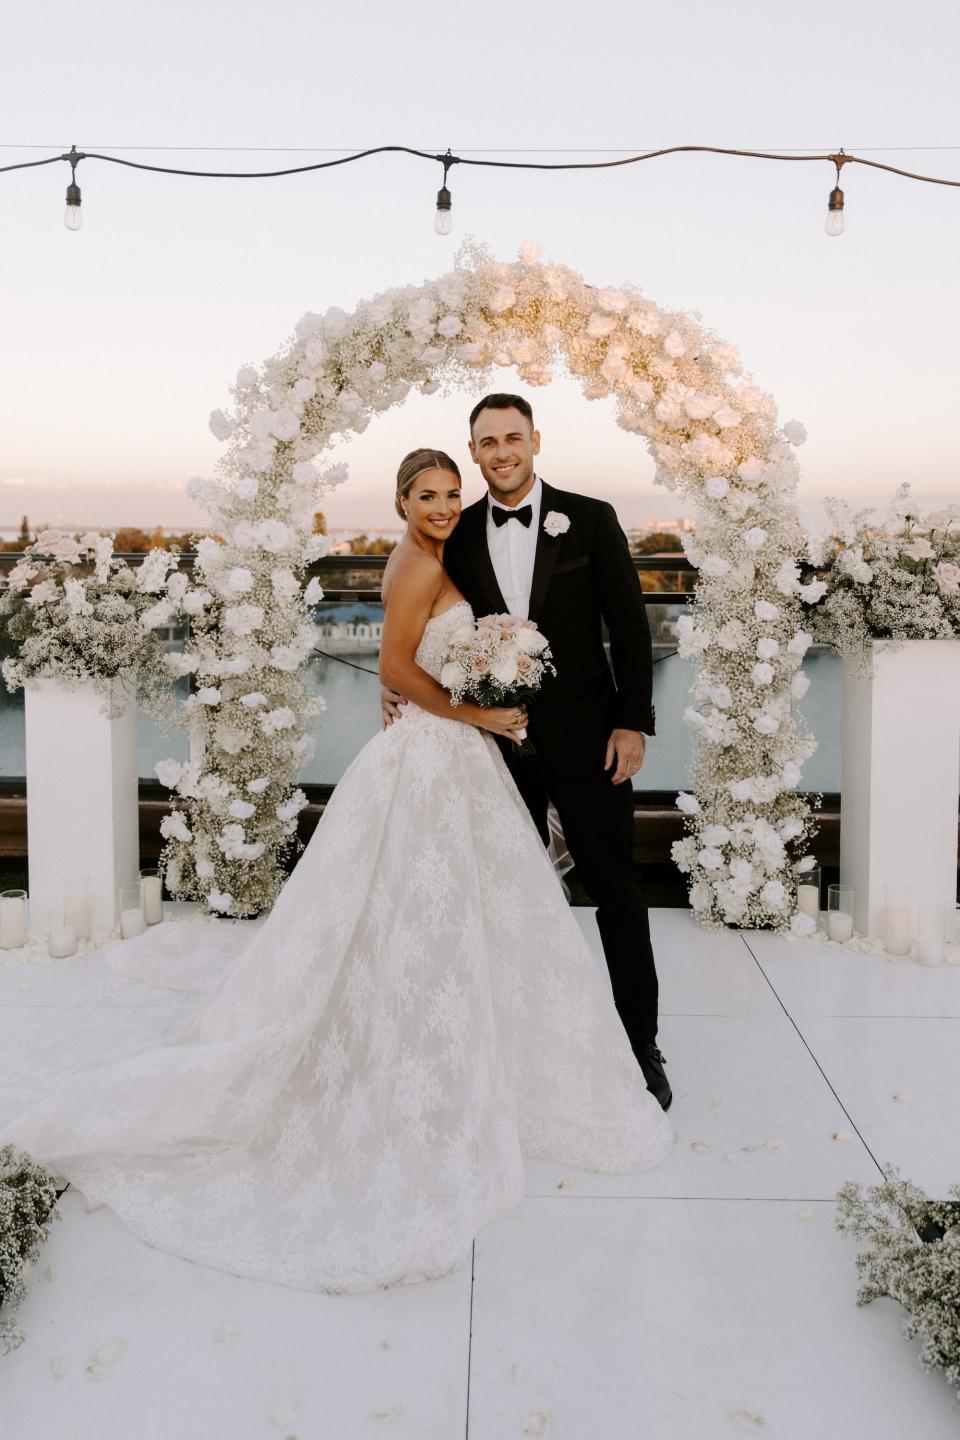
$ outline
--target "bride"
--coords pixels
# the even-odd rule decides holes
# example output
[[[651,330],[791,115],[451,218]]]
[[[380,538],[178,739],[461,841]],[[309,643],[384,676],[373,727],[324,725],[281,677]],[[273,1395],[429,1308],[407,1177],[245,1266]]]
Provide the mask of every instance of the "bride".
[[[524,1196],[524,1155],[548,1157],[583,1169],[614,1171],[653,1167],[674,1147],[673,1129],[646,1084],[615,1009],[607,973],[584,939],[492,735],[515,738],[526,717],[519,708],[453,707],[438,678],[446,647],[474,618],[442,567],[444,543],[460,517],[460,475],[443,452],[420,449],[400,466],[396,498],[408,531],[385,568],[381,677],[410,699],[401,719],[369,741],[342,777],[309,844],[266,921],[241,925],[209,920],[167,924],[121,946],[101,990],[30,1036],[0,1069],[0,1141],[26,1149],[96,1203],[106,1204],[147,1243],[205,1265],[246,1276],[327,1292],[355,1291],[440,1276],[464,1263],[479,1227]]]

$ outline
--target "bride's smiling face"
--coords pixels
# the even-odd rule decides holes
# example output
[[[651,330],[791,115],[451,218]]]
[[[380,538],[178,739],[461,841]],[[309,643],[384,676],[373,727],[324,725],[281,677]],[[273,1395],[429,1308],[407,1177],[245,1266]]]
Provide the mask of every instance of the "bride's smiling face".
[[[451,472],[433,467],[419,474],[409,490],[405,509],[410,529],[433,541],[442,541],[449,537],[459,520],[462,506],[460,480]]]

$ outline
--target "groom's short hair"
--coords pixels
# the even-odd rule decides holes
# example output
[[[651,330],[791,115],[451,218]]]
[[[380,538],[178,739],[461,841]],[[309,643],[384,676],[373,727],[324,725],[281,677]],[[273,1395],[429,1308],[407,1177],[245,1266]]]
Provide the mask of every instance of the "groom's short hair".
[[[508,393],[495,393],[485,397],[478,402],[470,413],[469,424],[471,432],[478,415],[486,409],[504,410],[510,408],[516,408],[530,423],[531,431],[535,428],[532,408],[527,400],[521,396]]]

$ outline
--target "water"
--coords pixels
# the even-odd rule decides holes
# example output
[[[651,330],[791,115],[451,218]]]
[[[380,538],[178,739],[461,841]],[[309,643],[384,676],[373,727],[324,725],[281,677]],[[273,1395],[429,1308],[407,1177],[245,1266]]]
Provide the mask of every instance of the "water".
[[[318,648],[336,652],[338,659],[314,657],[305,675],[309,692],[325,698],[328,710],[314,721],[317,752],[304,768],[300,780],[310,784],[335,784],[360,749],[380,728],[377,636],[353,640],[350,629],[355,623],[375,629],[382,619],[382,606],[362,600],[324,606],[318,613]],[[671,655],[654,666],[654,695],[658,734],[649,742],[644,767],[633,782],[636,790],[676,790],[688,788],[693,735],[682,719],[694,673],[692,663]],[[818,750],[804,768],[802,787],[809,791],[840,791],[842,661],[829,650],[812,650],[805,659],[804,668],[812,682],[801,708],[819,742]],[[0,686],[0,778],[22,778],[25,772],[23,692],[12,695]],[[154,764],[161,758],[186,759],[187,741],[183,731],[165,735],[148,716],[139,716],[139,773],[142,778],[155,779]],[[660,654],[666,655],[675,607],[651,607],[651,625]]]

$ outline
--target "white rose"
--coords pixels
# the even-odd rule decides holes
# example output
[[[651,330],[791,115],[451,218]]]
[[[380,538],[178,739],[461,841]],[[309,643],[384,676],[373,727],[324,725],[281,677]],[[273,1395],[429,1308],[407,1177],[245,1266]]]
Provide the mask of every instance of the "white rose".
[[[326,489],[334,489],[345,483],[349,477],[349,465],[345,462],[341,462],[325,470],[321,477],[321,482]]]
[[[267,697],[261,692],[256,691],[249,692],[239,697],[239,703],[250,709],[255,709],[262,705],[267,703]]]
[[[728,789],[732,798],[736,801],[749,801],[753,795],[753,785],[751,779],[747,778],[728,782]]]
[[[254,533],[259,544],[265,549],[272,553],[279,553],[288,548],[293,538],[293,534],[288,525],[281,521],[272,518],[261,521],[255,528]]]
[[[731,568],[729,561],[718,555],[705,555],[702,559],[699,567],[705,575],[716,578],[722,577],[728,574]]]
[[[729,707],[732,702],[732,694],[729,687],[724,684],[718,684],[711,687],[708,691],[708,697],[714,705],[721,709],[725,709]]]
[[[522,653],[530,655],[537,654],[546,648],[549,642],[540,631],[529,628],[521,628],[516,631],[514,638],[516,646]]]
[[[323,324],[323,317],[313,312],[308,311],[300,318],[295,327],[295,332],[298,338],[305,341],[320,330]]]
[[[686,349],[686,343],[681,334],[675,329],[671,329],[664,338],[663,343],[663,348],[666,354],[672,358],[677,358],[685,353]]]
[[[554,538],[565,533],[569,530],[571,522],[568,516],[561,512],[549,511],[544,521],[543,528],[550,537]]]
[[[759,734],[768,736],[776,733],[780,727],[780,721],[774,716],[767,713],[762,713],[753,720],[753,727]]]
[[[708,496],[713,499],[720,499],[726,496],[729,490],[729,483],[723,476],[709,476],[705,482],[705,489]]]
[[[763,621],[774,621],[778,619],[780,614],[779,607],[773,603],[762,599],[756,602],[754,608],[754,612],[757,619]]]
[[[688,394],[683,401],[683,406],[688,417],[694,420],[704,420],[714,413],[718,405],[718,398],[705,392],[694,391]]]
[[[237,427],[237,421],[227,416],[223,410],[217,409],[212,412],[209,418],[209,427],[215,438],[223,442],[231,438]]]
[[[796,632],[788,643],[787,649],[790,654],[802,657],[813,642],[813,638],[810,633],[803,631]]]
[[[809,677],[802,672],[798,672],[793,678],[791,685],[791,693],[794,698],[798,699],[802,699],[807,692],[811,683]]]
[[[784,436],[793,446],[799,446],[803,444],[807,438],[807,431],[805,426],[800,421],[792,420],[785,423],[782,428]]]
[[[749,548],[755,551],[760,549],[766,541],[769,533],[758,525],[747,530],[743,536],[744,541]]]
[[[775,639],[771,637],[763,637],[757,642],[756,651],[757,658],[763,660],[769,660],[775,657],[779,652],[779,642]]]
[[[617,328],[617,319],[613,316],[604,314],[600,311],[593,311],[589,317],[586,328],[586,334],[593,339],[608,337]]]
[[[165,839],[174,839],[184,842],[188,842],[193,838],[193,834],[187,825],[181,812],[173,810],[160,821],[160,832]]]
[[[319,477],[313,464],[309,461],[302,461],[294,465],[291,472],[291,478],[296,485],[311,488],[317,485]]]
[[[764,686],[772,683],[774,676],[774,672],[773,667],[768,663],[762,662],[753,666],[751,672],[751,677],[754,683],[758,686]]]
[[[233,799],[228,806],[228,813],[233,817],[240,820],[244,820],[254,815],[256,811],[256,807],[253,803],[239,799]]]
[[[724,405],[714,411],[713,418],[716,424],[722,429],[732,428],[740,424],[742,417],[738,411],[728,405]]]
[[[154,767],[155,773],[161,784],[166,788],[171,789],[175,788],[181,777],[185,768],[182,763],[172,759],[157,761]]]
[[[761,893],[763,900],[772,907],[777,908],[782,906],[787,896],[782,882],[777,880],[769,880],[763,887]]]
[[[538,241],[528,240],[523,242],[519,248],[518,255],[520,259],[524,264],[531,265],[537,264],[543,253],[543,247]]]
[[[270,781],[269,777],[265,776],[261,776],[247,782],[246,788],[250,793],[257,794],[261,794],[268,788]]]
[[[253,587],[254,581],[252,573],[244,567],[234,567],[228,573],[227,579],[229,588],[232,593],[240,595],[248,592]]]
[[[793,788],[798,784],[801,777],[801,769],[799,765],[794,762],[787,762],[783,767],[781,775],[784,786],[788,788]]]
[[[207,898],[208,907],[215,912],[226,914],[232,913],[235,905],[234,898],[227,892],[222,892],[214,888],[210,892]]]
[[[817,927],[816,921],[809,915],[805,913],[798,913],[791,918],[790,925],[791,930],[796,936],[805,937],[812,935],[816,931]]]
[[[439,334],[445,338],[452,338],[461,333],[463,327],[462,322],[458,316],[454,314],[448,314],[441,319],[437,327]]]
[[[497,656],[490,664],[490,673],[502,686],[507,687],[515,683],[518,673],[516,656],[507,652]]]
[[[721,853],[718,849],[710,847],[705,847],[698,852],[697,859],[699,863],[704,869],[711,870],[718,870],[723,864],[723,858]]]
[[[739,465],[738,474],[745,484],[752,488],[756,486],[762,478],[765,472],[765,464],[756,457],[750,457]]]
[[[467,677],[462,667],[454,662],[448,662],[441,668],[440,683],[446,690],[455,690],[464,682]]]
[[[704,828],[701,837],[705,846],[714,847],[726,844],[731,838],[731,832],[727,826],[720,824],[712,824]]]
[[[324,593],[318,577],[314,577],[309,581],[304,594],[304,599],[306,604],[310,606],[319,604],[324,599]]]
[[[678,809],[685,814],[692,815],[696,814],[700,812],[700,803],[694,795],[680,791],[675,802]]]
[[[516,301],[516,294],[514,290],[506,285],[495,290],[492,294],[489,301],[489,308],[496,314],[501,314],[512,308]]]
[[[800,596],[806,603],[815,604],[826,594],[827,588],[826,582],[818,579],[810,582],[807,584],[798,586],[798,592]]]
[[[780,835],[784,841],[788,841],[798,837],[804,832],[804,823],[797,817],[788,817],[779,826]]]
[[[204,686],[197,689],[195,696],[197,704],[207,706],[214,706],[220,703],[221,697],[221,691],[215,687]]]

